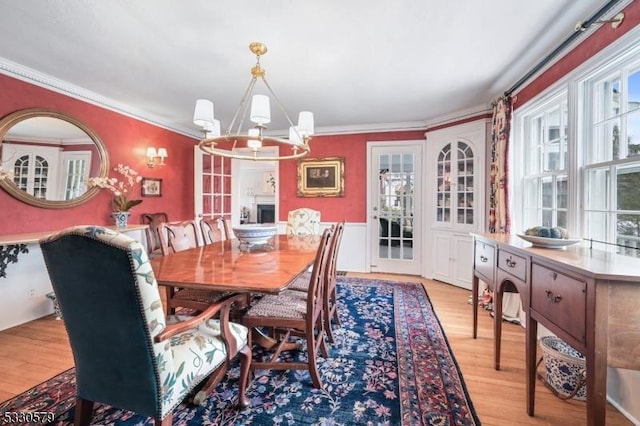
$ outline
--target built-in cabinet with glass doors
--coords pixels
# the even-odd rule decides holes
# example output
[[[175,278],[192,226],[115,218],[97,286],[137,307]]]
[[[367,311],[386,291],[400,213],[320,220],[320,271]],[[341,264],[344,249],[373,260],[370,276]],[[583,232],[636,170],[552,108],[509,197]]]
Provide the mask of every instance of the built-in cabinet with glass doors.
[[[483,220],[483,189],[487,185],[480,185],[484,180],[484,146],[486,138],[486,122],[481,121],[427,133],[428,152],[427,169],[432,168],[427,184],[430,189],[432,202],[430,207],[431,223],[431,255],[427,257],[429,264],[427,270],[431,271],[432,278],[470,289],[472,281],[471,273],[473,265],[473,246],[469,232],[482,230],[480,221]]]

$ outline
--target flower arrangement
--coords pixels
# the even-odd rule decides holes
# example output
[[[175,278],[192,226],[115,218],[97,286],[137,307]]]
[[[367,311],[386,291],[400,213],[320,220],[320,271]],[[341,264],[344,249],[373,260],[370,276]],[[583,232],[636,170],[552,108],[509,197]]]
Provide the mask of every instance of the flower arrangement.
[[[87,183],[89,187],[93,187],[106,188],[113,192],[114,196],[113,203],[114,210],[118,212],[127,212],[133,207],[141,203],[143,201],[138,199],[134,200],[128,198],[129,191],[137,185],[142,179],[136,171],[123,164],[119,164],[113,169],[123,177],[122,180],[114,177],[93,177],[88,179]]]

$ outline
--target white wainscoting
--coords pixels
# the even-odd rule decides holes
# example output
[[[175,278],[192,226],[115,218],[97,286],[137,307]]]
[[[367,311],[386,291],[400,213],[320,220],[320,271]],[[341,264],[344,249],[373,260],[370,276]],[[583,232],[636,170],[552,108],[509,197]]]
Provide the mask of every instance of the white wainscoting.
[[[367,227],[366,223],[345,223],[338,259],[337,270],[341,271],[360,272],[370,272],[366,267],[367,263]],[[284,222],[278,222],[278,232],[282,234],[286,233],[286,221]],[[334,222],[328,222],[326,223],[321,223],[321,230],[334,224]]]
[[[53,290],[44,262],[40,246],[33,242],[27,244],[28,252],[19,254],[17,263],[12,263],[7,266],[6,277],[0,279],[0,330],[4,330],[47,315],[53,314],[53,303],[45,295]],[[144,234],[144,227],[138,225],[137,229],[125,232],[146,246],[146,242]]]
[[[36,242],[27,244],[29,252],[18,255],[18,263],[8,264],[6,272],[8,277],[0,279],[0,331],[53,313],[53,304],[45,295],[53,290],[48,276],[40,248]],[[338,261],[337,269],[343,271],[366,272],[366,223],[346,224],[345,225]],[[126,232],[134,238],[146,245],[143,228]],[[286,228],[286,222],[279,222],[279,233],[284,233]],[[325,223],[322,227],[328,227],[332,223]]]

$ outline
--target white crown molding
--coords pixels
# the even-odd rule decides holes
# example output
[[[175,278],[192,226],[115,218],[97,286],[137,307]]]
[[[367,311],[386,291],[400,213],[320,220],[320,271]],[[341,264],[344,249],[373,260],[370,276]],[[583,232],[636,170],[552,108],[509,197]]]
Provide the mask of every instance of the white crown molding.
[[[404,131],[423,130],[427,127],[424,121],[411,121],[409,122],[381,123],[370,124],[354,125],[341,126],[323,127],[316,128],[315,135],[338,135],[347,134],[370,133],[378,133]]]
[[[483,104],[461,110],[451,114],[446,115],[427,121],[426,124],[427,128],[431,128],[457,122],[463,120],[476,117],[487,114],[492,112],[491,106],[488,104]]]
[[[194,130],[175,126],[170,126],[163,122],[160,118],[152,116],[145,112],[131,106],[67,82],[4,58],[0,57],[0,73],[35,85],[97,106],[180,134],[195,138]]]

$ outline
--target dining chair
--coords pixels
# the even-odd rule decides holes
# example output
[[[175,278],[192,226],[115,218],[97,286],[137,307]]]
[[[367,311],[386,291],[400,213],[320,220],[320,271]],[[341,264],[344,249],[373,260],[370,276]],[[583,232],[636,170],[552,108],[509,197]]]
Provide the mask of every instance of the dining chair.
[[[199,231],[196,221],[192,220],[186,220],[188,221],[168,222],[160,223],[160,237],[162,244],[162,252],[164,256],[191,248],[200,247],[200,241],[198,237]]]
[[[202,234],[203,239],[203,243],[206,245],[211,244],[215,242],[229,239],[229,229],[228,225],[226,221],[223,217],[218,217],[216,218],[204,218],[200,220],[200,226]]]
[[[329,252],[327,272],[324,276],[324,298],[323,313],[325,329],[328,340],[333,344],[335,341],[332,328],[332,323],[339,327],[341,325],[338,314],[338,301],[336,284],[337,282],[337,259],[344,229],[345,221],[342,221],[335,225],[334,231],[329,242]],[[289,290],[304,292],[308,292],[309,282],[309,273],[304,273],[293,281],[288,287]]]
[[[276,295],[265,295],[248,309],[242,318],[242,322],[249,328],[269,329],[270,335],[276,338],[278,342],[273,352],[267,354],[258,362],[252,361],[251,369],[274,369],[278,370],[305,369],[309,371],[313,384],[317,388],[322,388],[322,382],[317,365],[318,352],[321,352],[323,357],[328,357],[322,316],[324,287],[323,282],[328,259],[329,247],[328,241],[332,233],[331,229],[326,229],[323,233],[318,247],[307,293],[285,290]],[[293,338],[306,338],[307,355],[300,353],[297,358],[291,359],[281,355],[290,345]]]
[[[319,211],[308,208],[301,208],[287,212],[288,214],[286,228],[286,235],[303,235],[307,234],[320,235],[320,218],[321,216]]]
[[[164,212],[160,212],[156,213],[141,213],[141,222],[149,226],[145,229],[145,233],[147,244],[147,252],[150,257],[162,256],[162,243],[160,235],[160,224],[164,222],[168,222],[168,214]]]
[[[235,295],[220,301],[197,316],[164,316],[156,279],[144,246],[130,237],[110,229],[96,226],[75,226],[39,240],[46,267],[62,313],[74,357],[76,381],[75,425],[86,425],[90,423],[95,402],[153,417],[156,425],[171,425],[173,411],[187,396],[195,393],[193,403],[203,404],[211,391],[224,377],[231,361],[240,355],[240,372],[238,406],[245,407],[249,404],[246,393],[251,360],[250,339],[246,326],[229,321],[229,311]]]
[[[218,219],[222,226],[224,238],[226,240],[228,240],[232,238],[232,234],[231,233],[229,224],[226,218],[222,216],[218,218]]]
[[[211,290],[194,289],[166,286],[166,299],[167,313],[171,314],[175,313],[176,308],[188,308],[202,311],[222,298],[227,296],[231,293]],[[160,230],[160,234],[162,241],[162,254],[167,255],[200,246],[198,235],[199,230],[196,222],[192,220],[177,222],[166,222],[161,224]]]

